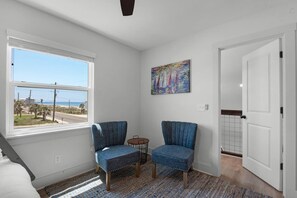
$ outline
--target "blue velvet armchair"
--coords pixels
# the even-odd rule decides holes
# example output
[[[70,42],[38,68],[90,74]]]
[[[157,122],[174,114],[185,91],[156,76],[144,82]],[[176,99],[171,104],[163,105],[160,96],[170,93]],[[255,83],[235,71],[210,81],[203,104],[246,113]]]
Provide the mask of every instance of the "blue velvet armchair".
[[[136,164],[136,177],[139,177],[140,167],[140,155],[139,150],[129,146],[125,145],[124,144],[126,138],[127,130],[127,121],[118,121],[116,122],[107,122],[95,124],[92,125],[92,138],[94,143],[95,153],[95,159],[97,164],[96,168],[96,172],[99,172],[100,168],[104,170],[106,174],[106,190],[109,191],[110,189],[110,184],[111,172],[122,168],[128,165]]]
[[[161,125],[162,125],[162,131],[165,143],[165,145],[160,146],[156,148],[152,151],[152,160],[153,164],[152,177],[155,178],[156,176],[156,164],[160,164],[179,170],[183,171],[183,178],[184,188],[186,188],[188,183],[188,172],[191,167],[194,160],[194,151],[196,139],[197,124],[193,123],[182,122],[172,121],[163,121]]]

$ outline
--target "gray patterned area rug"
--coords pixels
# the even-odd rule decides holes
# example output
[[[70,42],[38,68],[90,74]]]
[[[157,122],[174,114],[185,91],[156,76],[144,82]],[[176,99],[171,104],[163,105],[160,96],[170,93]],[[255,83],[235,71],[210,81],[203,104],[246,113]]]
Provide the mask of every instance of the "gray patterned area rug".
[[[81,197],[85,198],[100,197],[114,198],[117,197],[135,197],[139,198],[148,197],[162,197],[166,198],[183,197],[199,197],[204,198],[208,197],[213,198],[235,198],[239,197],[250,198],[263,198],[270,197],[250,190],[233,185],[223,179],[215,177],[196,171],[189,171],[189,184],[187,189],[183,189],[182,172],[163,166],[157,165],[157,178],[153,179],[151,176],[151,163],[149,162],[141,166],[141,174],[139,178],[135,178],[135,166],[130,166],[112,173],[111,180],[111,191],[109,192],[105,190],[105,174],[102,170],[100,174],[95,174],[94,171],[91,171],[63,182],[46,187],[45,190],[49,196],[54,198],[63,197]]]

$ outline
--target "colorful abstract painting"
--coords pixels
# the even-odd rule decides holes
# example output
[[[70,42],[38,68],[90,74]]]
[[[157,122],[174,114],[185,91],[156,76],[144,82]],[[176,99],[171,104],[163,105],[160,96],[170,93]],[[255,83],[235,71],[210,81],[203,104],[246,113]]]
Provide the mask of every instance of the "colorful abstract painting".
[[[178,62],[162,66],[155,67],[151,69],[151,94],[154,95],[172,94],[179,93],[186,93],[190,92],[190,60],[186,60]]]

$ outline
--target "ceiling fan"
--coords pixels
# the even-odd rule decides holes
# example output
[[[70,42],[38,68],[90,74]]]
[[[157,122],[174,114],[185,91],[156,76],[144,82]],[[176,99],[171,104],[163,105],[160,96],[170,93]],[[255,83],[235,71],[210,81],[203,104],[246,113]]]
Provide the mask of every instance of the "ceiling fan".
[[[133,13],[134,8],[135,0],[120,0],[121,4],[121,8],[122,10],[123,16],[129,16],[133,14]]]

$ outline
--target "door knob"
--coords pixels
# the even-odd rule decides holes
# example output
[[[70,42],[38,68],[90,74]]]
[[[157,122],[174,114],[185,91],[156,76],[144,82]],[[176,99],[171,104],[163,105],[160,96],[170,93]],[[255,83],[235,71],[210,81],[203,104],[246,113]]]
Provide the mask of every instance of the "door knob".
[[[243,115],[239,118],[244,119],[246,119],[246,117],[247,116]]]

